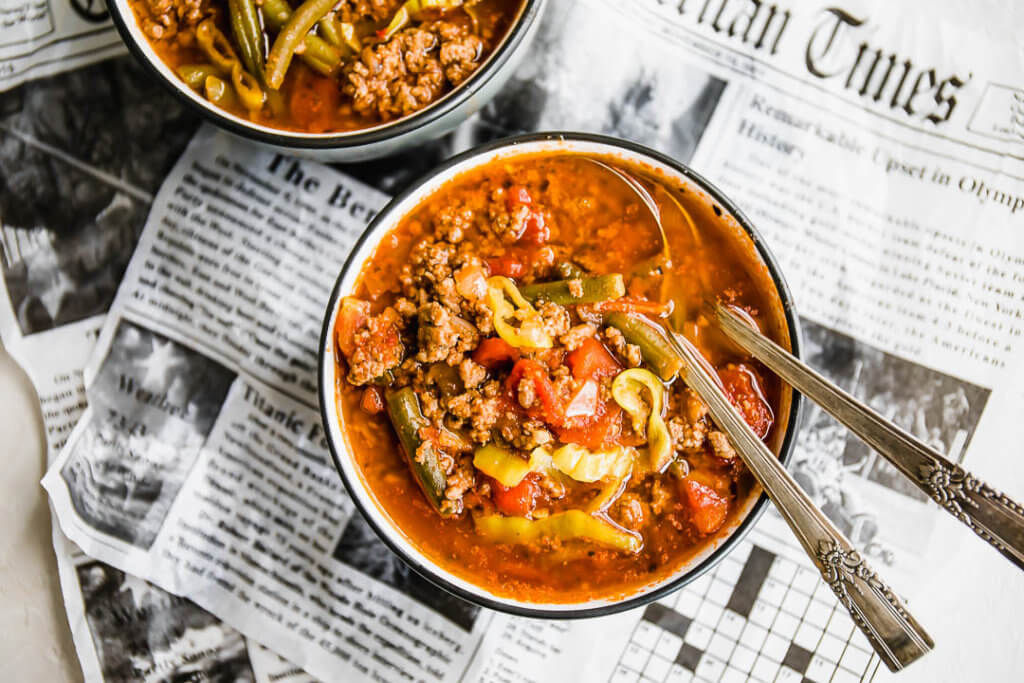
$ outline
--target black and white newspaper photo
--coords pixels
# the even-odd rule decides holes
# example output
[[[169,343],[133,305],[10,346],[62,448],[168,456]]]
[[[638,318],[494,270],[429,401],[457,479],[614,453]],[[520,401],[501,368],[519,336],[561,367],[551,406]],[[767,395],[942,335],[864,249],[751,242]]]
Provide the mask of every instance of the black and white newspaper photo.
[[[0,7],[0,92],[15,87],[23,82],[80,67],[119,55],[126,51],[111,22],[106,4],[97,0],[9,0]]]
[[[139,68],[125,58],[28,83],[4,97],[0,164],[4,168],[0,210],[5,295],[0,303],[0,330],[5,347],[28,373],[37,391],[50,454],[55,458],[86,406],[83,370],[132,253],[156,188],[199,124],[157,88],[146,86]],[[86,556],[55,527],[53,545],[72,634],[86,679],[108,681],[159,680],[214,671],[238,672],[247,668],[230,662],[246,661],[243,637],[197,605]],[[273,654],[263,654],[256,680],[292,669]],[[135,131],[135,147],[123,148],[113,141],[126,126]],[[78,203],[61,199],[60,188],[78,187]],[[202,627],[205,634],[195,646],[189,629]]]
[[[787,280],[799,318],[801,359],[832,383],[911,436],[1020,501],[1024,480],[1013,454],[1024,435],[1024,353],[1024,62],[1018,36],[976,28],[1003,21],[993,2],[977,9],[980,19],[957,24],[963,2],[936,3],[933,16],[923,17],[921,3],[811,2],[554,0],[547,2],[531,43],[505,84],[453,130],[381,158],[345,162],[259,143],[215,127],[126,51],[103,3],[28,2],[0,8],[0,339],[36,391],[47,448],[42,490],[53,514],[53,546],[67,620],[85,681],[132,681],[613,681],[617,683],[1012,680],[1024,662],[1011,614],[1021,606],[1013,567],[887,460],[812,401],[804,401],[787,468],[803,492],[923,622],[944,624],[935,651],[900,674],[890,672],[773,504],[714,566],[684,586],[628,611],[585,619],[530,618],[473,602],[439,587],[422,567],[409,565],[356,505],[332,457],[318,399],[321,332],[336,278],[364,231],[389,202],[452,157],[507,136],[540,131],[581,131],[644,145],[696,170],[736,203],[770,248]],[[974,654],[960,649],[955,665],[939,653],[963,630]]]

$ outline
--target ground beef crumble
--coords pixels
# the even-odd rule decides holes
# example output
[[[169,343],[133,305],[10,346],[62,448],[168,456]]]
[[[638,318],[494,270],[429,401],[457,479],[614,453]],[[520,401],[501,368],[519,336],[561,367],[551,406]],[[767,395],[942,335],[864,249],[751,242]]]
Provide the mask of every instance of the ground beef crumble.
[[[474,388],[483,382],[487,376],[487,370],[482,366],[476,363],[472,359],[466,358],[460,362],[458,369],[460,378],[466,388]]]
[[[566,308],[558,304],[548,301],[544,301],[536,308],[543,322],[543,326],[546,332],[553,337],[559,337],[568,333],[571,326],[571,319],[569,313]]]
[[[627,367],[631,368],[640,367],[643,362],[642,354],[639,346],[627,342],[620,331],[613,327],[607,327],[603,332],[604,339],[609,348]]]
[[[724,459],[732,459],[737,457],[737,454],[733,448],[727,437],[723,432],[717,431],[711,431],[708,435],[708,440],[717,456]]]
[[[212,11],[208,0],[146,0],[135,7],[145,10],[147,15],[142,18],[141,25],[147,36],[154,40],[166,40],[177,37],[182,44],[191,44],[194,40],[194,34],[191,30],[205,18],[211,15]]]
[[[464,358],[465,353],[474,349],[478,345],[479,333],[472,324],[453,314],[450,309],[436,302],[431,302],[420,307],[418,314],[418,350],[416,359],[423,363],[444,362],[451,366],[458,366]]]
[[[364,385],[382,376],[402,363],[404,355],[404,347],[400,340],[400,326],[403,319],[394,308],[388,307],[381,314],[371,317],[355,332],[353,353],[348,357],[349,367],[348,381],[356,385]]]
[[[364,115],[375,115],[385,121],[417,111],[440,97],[447,89],[460,83],[474,71],[483,49],[481,41],[464,22],[440,20],[399,31],[388,40],[365,46],[358,58],[345,66],[343,91],[352,98],[355,111]]]
[[[687,388],[680,392],[674,391],[670,396],[671,405],[670,409],[675,415],[667,422],[674,448],[677,453],[684,454],[698,451],[704,448],[711,428],[711,424],[707,407],[695,392]]]
[[[426,27],[437,33],[440,37],[440,44],[439,57],[446,79],[454,86],[460,83],[473,73],[483,51],[483,44],[480,38],[471,32],[470,26],[464,23],[445,21],[439,21]]]
[[[567,351],[572,351],[578,348],[585,339],[593,337],[597,334],[597,326],[590,323],[582,323],[572,327],[565,333],[558,338],[559,343],[566,347]]]
[[[505,188],[499,187],[494,190],[491,195],[491,203],[488,209],[490,231],[500,240],[508,244],[515,243],[525,231],[526,223],[531,211],[529,205],[519,204],[509,207],[507,203],[507,192]]]
[[[636,493],[624,493],[613,505],[610,512],[613,519],[626,529],[635,530],[639,529],[644,525],[648,512],[648,507]]]

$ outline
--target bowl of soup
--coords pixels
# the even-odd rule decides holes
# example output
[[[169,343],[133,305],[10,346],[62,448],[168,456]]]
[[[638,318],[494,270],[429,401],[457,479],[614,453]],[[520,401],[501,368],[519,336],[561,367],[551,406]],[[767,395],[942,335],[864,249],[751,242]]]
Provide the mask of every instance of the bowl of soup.
[[[250,139],[329,161],[351,161],[382,156],[442,135],[481,108],[503,85],[530,44],[545,0],[108,0],[111,16],[129,49],[176,95],[218,126]]]
[[[717,563],[752,525],[767,501],[700,398],[679,377],[681,363],[666,341],[667,329],[686,336],[715,368],[726,391],[751,427],[780,458],[787,460],[795,443],[798,397],[754,360],[733,346],[709,323],[704,303],[715,299],[742,308],[760,330],[796,354],[800,331],[787,286],[764,242],[740,211],[708,182],[678,162],[634,144],[600,136],[559,133],[522,136],[486,145],[456,157],[396,198],[376,217],[352,251],[330,298],[321,340],[319,378],[322,415],[332,456],[354,502],[381,538],[417,572],[456,595],[494,609],[533,617],[586,617],[627,609],[677,589]]]

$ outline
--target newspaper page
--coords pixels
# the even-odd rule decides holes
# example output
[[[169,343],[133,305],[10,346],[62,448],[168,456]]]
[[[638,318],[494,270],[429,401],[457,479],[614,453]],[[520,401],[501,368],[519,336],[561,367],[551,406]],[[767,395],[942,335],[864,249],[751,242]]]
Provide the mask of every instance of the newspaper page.
[[[0,179],[0,247],[3,277],[0,281],[0,339],[29,375],[39,398],[50,458],[56,457],[87,405],[82,373],[161,179],[189,139],[197,123],[154,85],[145,86],[139,67],[125,59],[34,82],[0,96]],[[87,556],[65,537],[55,523],[53,542],[72,633],[86,681],[166,680],[174,678],[219,676],[256,682],[305,680],[294,666],[263,649],[194,604]],[[110,134],[127,129],[138,133],[128,148],[101,144]],[[79,190],[72,203],[52,193],[68,186]],[[135,96],[157,106],[139,109]],[[83,145],[82,129],[88,127],[93,138]],[[127,102],[111,93],[134,93]],[[100,127],[86,125],[102,120]]]
[[[940,24],[938,33],[956,37],[956,53],[941,49],[952,41],[911,33],[896,9],[852,1],[844,8],[752,3],[634,3],[627,15],[616,2],[590,1],[552,6],[533,54],[503,93],[474,120],[415,159],[427,167],[445,155],[507,131],[555,128],[600,131],[644,142],[695,165],[747,208],[782,262],[805,318],[807,355],[811,363],[896,421],[958,459],[994,440],[1021,406],[1003,378],[1018,374],[1023,246],[1008,236],[1020,220],[1018,89],[1020,56]],[[207,349],[217,330],[196,331],[164,291],[165,315],[133,308],[127,290],[143,291],[144,273],[130,273],[95,357],[89,398],[94,410],[47,479],[62,524],[90,553],[189,597],[314,673],[336,678],[357,670],[386,679],[418,671],[405,655],[419,651],[358,631],[333,658],[303,638],[300,621],[293,632],[212,582],[231,570],[230,548],[258,528],[218,525],[232,515],[258,521],[259,510],[212,507],[239,492],[230,455],[248,429],[250,449],[278,444],[260,433],[258,395],[277,413],[303,419],[303,368],[283,359],[264,368],[228,343]],[[339,490],[326,512],[369,558],[327,570],[414,613],[423,628],[403,632],[429,646],[423,612],[441,621],[474,655],[447,661],[442,677],[491,680],[542,680],[561,673],[616,680],[827,680],[870,679],[878,663],[779,523],[770,515],[714,572],[671,597],[630,614],[579,623],[536,622],[475,611],[471,620],[408,589],[369,578],[401,575],[380,559],[391,557],[359,523]],[[811,411],[794,462],[796,477],[896,586],[912,594],[913,567],[932,526],[928,504],[870,452],[821,415]],[[134,424],[154,429],[171,448],[138,471],[125,467],[121,489],[142,500],[103,500],[73,462],[139,463],[154,452]],[[121,375],[138,386],[165,380],[167,395],[197,402],[187,415],[161,416],[157,406],[117,397]],[[284,462],[312,469],[315,439],[278,433],[295,451],[265,451]],[[380,187],[400,186],[410,169],[380,162],[350,171],[380,173]],[[645,46],[631,61],[594,47],[626,40]],[[217,405],[195,391],[196,365],[221,393]],[[307,584],[281,573],[261,585],[288,593]],[[274,469],[279,500],[287,485],[320,485],[312,474],[297,482]],[[151,257],[152,267],[181,268],[166,249]],[[337,594],[338,618],[365,614]],[[303,177],[331,178],[327,170],[298,161]],[[337,532],[301,549],[341,545]],[[156,231],[164,206],[158,201],[146,235]],[[344,208],[313,205],[309,209],[343,217]],[[97,404],[115,408],[98,419]],[[273,612],[273,597],[258,603]]]
[[[10,89],[30,79],[39,78],[84,66],[125,52],[124,45],[111,23],[106,4],[103,0],[5,0],[0,6],[0,91]]]
[[[173,169],[158,194],[139,245],[99,339],[98,362],[86,367],[88,409],[47,481],[66,523],[61,526],[89,554],[195,602],[315,675],[331,678],[374,673],[386,679],[454,680],[465,669],[492,616],[436,589],[387,552],[348,500],[327,452],[316,405],[316,351],[326,298],[348,248],[387,197],[329,168],[248,146],[203,127]]]

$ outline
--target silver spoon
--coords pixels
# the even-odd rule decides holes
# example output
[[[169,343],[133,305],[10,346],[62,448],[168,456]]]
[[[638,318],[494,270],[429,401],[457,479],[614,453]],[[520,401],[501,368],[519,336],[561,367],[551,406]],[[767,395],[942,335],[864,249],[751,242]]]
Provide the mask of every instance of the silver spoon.
[[[813,503],[775,456],[752,430],[732,405],[703,356],[687,339],[659,323],[672,346],[685,362],[681,377],[705,402],[715,423],[725,432],[736,451],[775,505],[823,577],[881,659],[891,671],[898,671],[932,649],[934,642],[906,609],[898,598],[868,565],[848,540]],[[663,256],[667,265],[671,263],[669,244],[662,222],[660,209],[647,190],[632,176],[598,160],[587,159],[616,176],[632,189],[652,214],[663,240]],[[695,227],[684,210],[679,207],[695,231]]]
[[[712,305],[713,317],[726,335],[786,382],[816,403],[891,463],[916,486],[956,518],[994,547],[1018,567],[1024,570],[1024,507],[994,489],[913,436],[886,420],[870,408],[836,386],[752,327],[753,323],[728,306],[718,303]]]
[[[893,592],[870,567],[849,541],[812,502],[779,461],[747,424],[727,397],[699,351],[684,337],[666,329],[666,337],[685,362],[681,375],[684,382],[704,400],[716,425],[724,431],[740,457],[773,502],[825,580],[890,671],[898,671],[932,649],[934,643]]]

